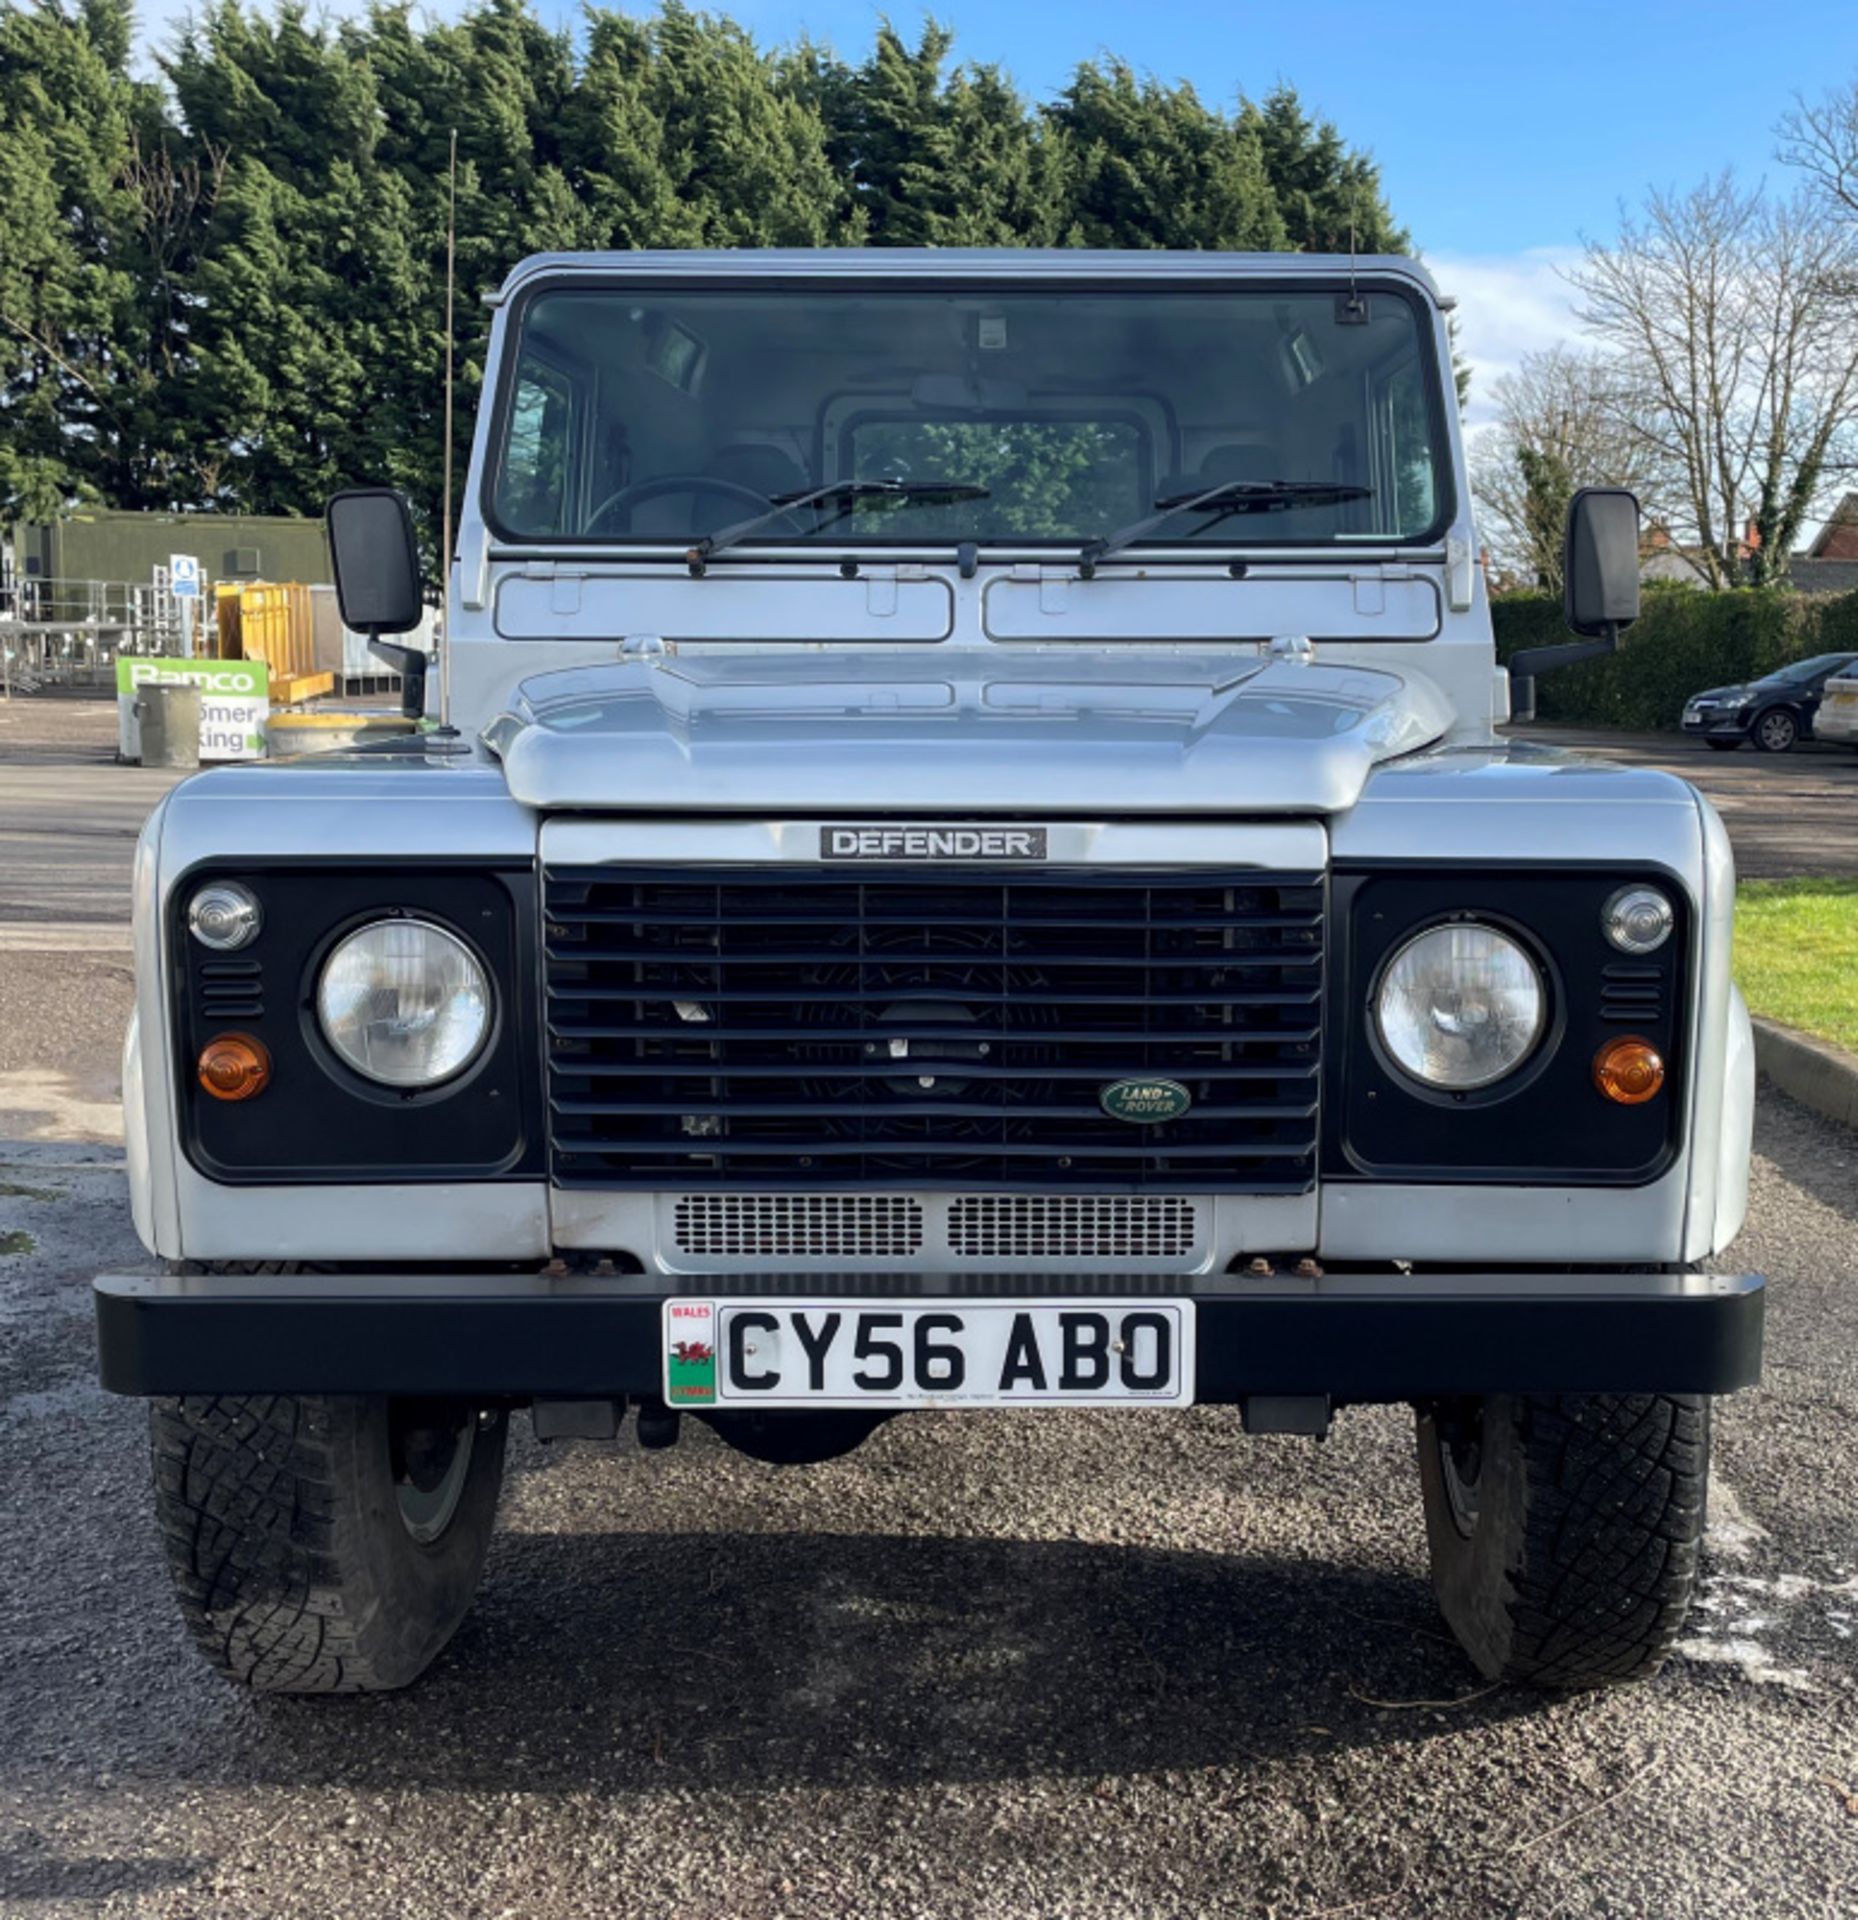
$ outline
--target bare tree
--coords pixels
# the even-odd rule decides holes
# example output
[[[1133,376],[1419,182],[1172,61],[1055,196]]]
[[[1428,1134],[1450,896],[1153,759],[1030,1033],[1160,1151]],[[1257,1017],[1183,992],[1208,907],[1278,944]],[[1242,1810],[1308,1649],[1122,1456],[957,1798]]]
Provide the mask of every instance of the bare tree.
[[[1802,170],[1832,216],[1858,225],[1858,84],[1858,79],[1811,106],[1801,100],[1777,127],[1780,160]],[[1858,470],[1853,449],[1847,447],[1844,462],[1828,464],[1828,471],[1848,476]],[[1848,272],[1842,291],[1853,301],[1858,303],[1858,280]]]
[[[1668,507],[1671,533],[1711,586],[1784,580],[1790,548],[1811,516],[1858,402],[1858,311],[1845,296],[1858,261],[1858,230],[1827,217],[1823,195],[1810,190],[1784,202],[1741,190],[1727,173],[1681,196],[1654,193],[1639,218],[1626,217],[1613,244],[1590,243],[1571,277],[1586,302],[1580,316],[1625,380],[1618,394],[1620,417]]]
[[[1802,100],[1782,121],[1777,130],[1782,161],[1802,170],[1827,200],[1858,219],[1858,80],[1810,107]]]
[[[1652,470],[1638,439],[1622,424],[1622,379],[1612,363],[1598,354],[1560,346],[1527,356],[1491,389],[1498,417],[1480,432],[1472,454],[1472,485],[1483,511],[1481,530],[1501,571],[1554,591],[1560,590],[1567,503],[1576,488],[1588,485],[1624,485],[1645,496]]]

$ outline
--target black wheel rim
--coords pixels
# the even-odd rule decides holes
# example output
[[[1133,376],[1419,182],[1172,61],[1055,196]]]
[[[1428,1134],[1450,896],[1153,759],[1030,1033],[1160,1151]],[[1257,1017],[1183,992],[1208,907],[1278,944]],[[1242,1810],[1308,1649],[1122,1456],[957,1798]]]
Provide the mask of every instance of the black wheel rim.
[[[390,1450],[396,1505],[407,1534],[420,1546],[437,1544],[456,1516],[469,1473],[478,1421],[470,1408],[447,1408],[419,1402],[393,1402],[389,1410]]]
[[[1483,1456],[1481,1415],[1466,1414],[1436,1428],[1438,1460],[1442,1485],[1454,1527],[1462,1537],[1469,1539],[1477,1526]]]

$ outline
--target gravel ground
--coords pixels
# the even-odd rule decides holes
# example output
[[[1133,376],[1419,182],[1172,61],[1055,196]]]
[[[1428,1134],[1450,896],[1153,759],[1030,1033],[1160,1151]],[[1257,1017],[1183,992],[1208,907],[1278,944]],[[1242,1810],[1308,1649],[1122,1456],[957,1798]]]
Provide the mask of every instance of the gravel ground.
[[[94,1388],[87,1280],[138,1256],[108,1149],[0,1147],[0,1277],[0,1902],[5,1914],[609,1916],[1298,1916],[1832,1916],[1858,1912],[1858,1256],[1858,1142],[1765,1095],[1753,1219],[1735,1257],[1773,1276],[1768,1384],[1721,1406],[1708,1580],[1681,1656],[1644,1688],[1565,1701],[1484,1687],[1443,1634],[1427,1590],[1408,1420],[1392,1410],[1346,1414],[1328,1444],[1243,1438],[1231,1413],[920,1417],[896,1421],[845,1462],[783,1471],[738,1458],[699,1429],[667,1454],[618,1445],[518,1445],[477,1611],[423,1685],[402,1696],[317,1702],[245,1698],[199,1666],[171,1609],[148,1515],[143,1412]]]
[[[1701,740],[1674,733],[1639,734],[1548,725],[1516,729],[1526,737],[1590,757],[1661,767],[1691,781],[1711,799],[1724,821],[1735,849],[1738,871],[1744,878],[1775,878],[1824,873],[1858,876],[1858,752],[1837,743],[1808,743],[1785,755],[1765,754],[1746,746],[1728,754],[1714,750]]]

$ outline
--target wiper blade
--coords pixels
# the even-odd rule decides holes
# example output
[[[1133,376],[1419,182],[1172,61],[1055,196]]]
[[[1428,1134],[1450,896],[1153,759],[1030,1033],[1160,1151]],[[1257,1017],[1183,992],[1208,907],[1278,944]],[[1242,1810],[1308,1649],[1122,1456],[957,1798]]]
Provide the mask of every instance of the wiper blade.
[[[1086,542],[1080,552],[1080,572],[1089,579],[1101,560],[1145,538],[1177,516],[1198,510],[1209,511],[1209,526],[1233,515],[1263,511],[1282,511],[1294,507],[1342,504],[1372,497],[1372,487],[1324,481],[1260,480],[1231,480],[1200,492],[1161,496],[1154,502],[1158,511],[1111,534]]]
[[[839,512],[821,521],[815,532],[847,516],[861,500],[883,498],[922,504],[957,504],[990,498],[988,488],[970,483],[846,478],[795,493],[772,496],[769,508],[695,541],[687,553],[693,568],[765,526],[800,509],[831,501],[841,503]]]

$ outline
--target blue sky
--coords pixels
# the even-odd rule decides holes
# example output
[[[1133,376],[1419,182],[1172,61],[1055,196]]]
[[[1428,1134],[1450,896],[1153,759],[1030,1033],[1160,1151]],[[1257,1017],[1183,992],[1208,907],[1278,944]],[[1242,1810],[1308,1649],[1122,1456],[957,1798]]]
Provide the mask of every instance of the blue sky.
[[[1003,64],[1035,98],[1057,92],[1078,60],[1106,50],[1166,80],[1189,79],[1206,100],[1228,105],[1286,79],[1318,110],[1380,159],[1394,207],[1428,251],[1493,255],[1567,244],[1612,222],[1616,201],[1652,183],[1687,182],[1730,162],[1753,174],[1774,170],[1772,128],[1798,89],[1812,96],[1858,72],[1858,4],[1784,0],[1765,6],[1714,0],[1566,0],[1555,7],[1455,0],[1260,5],[1254,0],[1168,0],[1144,8],[1098,0],[945,0],[933,10],[957,31],[956,56]],[[805,30],[848,51],[867,45],[880,10],[853,0],[744,0],[726,9],[764,40],[789,40]],[[893,7],[894,20],[907,35],[920,15]]]
[[[1145,7],[1099,0],[938,0],[932,11],[956,31],[955,57],[1001,64],[1034,99],[1055,94],[1079,60],[1110,51],[1167,81],[1186,79],[1209,101],[1227,105],[1285,80],[1380,162],[1389,199],[1448,289],[1460,295],[1464,345],[1478,375],[1473,398],[1522,353],[1567,333],[1572,325],[1562,269],[1585,235],[1606,236],[1622,199],[1637,200],[1649,185],[1687,185],[1724,166],[1782,184],[1772,129],[1798,92],[1813,98],[1858,76],[1858,5],[1852,0],[1687,0],[1565,0],[1553,7],[1507,0],[1299,0],[1158,0]],[[770,45],[808,34],[854,56],[868,47],[883,8],[853,0],[695,0],[738,20]],[[143,0],[145,31],[159,38],[186,0]],[[546,19],[569,21],[578,13],[567,0],[535,0]],[[888,10],[902,32],[913,33],[923,14],[899,3]]]

